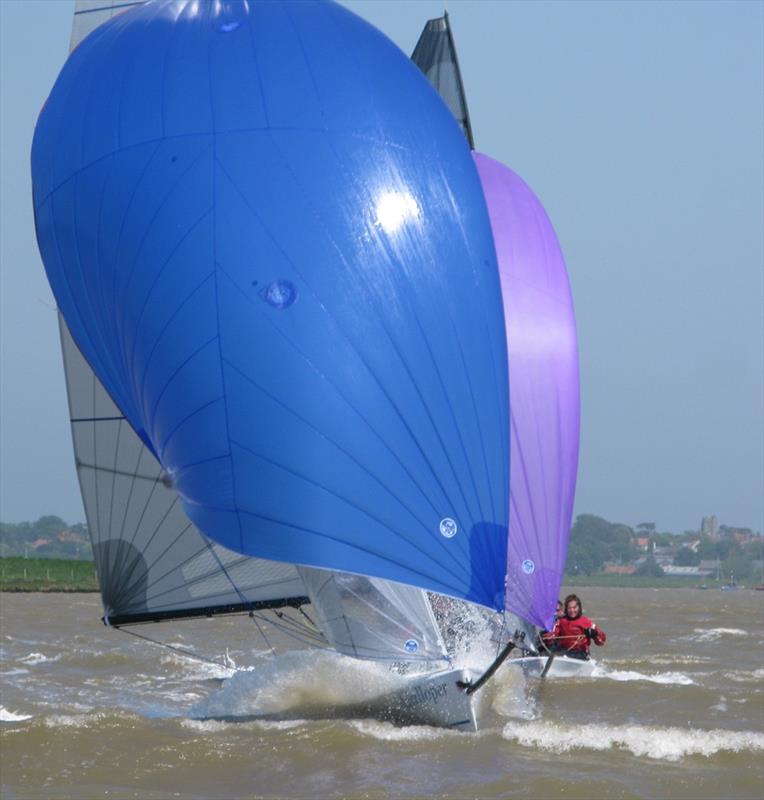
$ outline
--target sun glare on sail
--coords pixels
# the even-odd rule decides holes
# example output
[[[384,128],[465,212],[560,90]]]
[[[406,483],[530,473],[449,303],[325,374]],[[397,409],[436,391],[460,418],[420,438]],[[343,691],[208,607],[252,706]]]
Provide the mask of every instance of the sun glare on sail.
[[[376,224],[380,226],[389,234],[397,232],[404,223],[419,218],[421,214],[421,209],[413,196],[408,192],[398,192],[394,191],[382,194],[377,202],[376,209]]]

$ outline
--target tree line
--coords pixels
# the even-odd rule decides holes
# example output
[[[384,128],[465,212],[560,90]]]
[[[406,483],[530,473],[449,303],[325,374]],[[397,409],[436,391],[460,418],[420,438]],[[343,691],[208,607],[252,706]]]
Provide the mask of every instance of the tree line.
[[[58,516],[46,515],[33,522],[8,523],[0,522],[0,557],[26,556],[31,557],[93,560],[92,551],[87,526],[83,523],[68,524]]]
[[[713,542],[708,536],[692,531],[677,535],[668,532],[654,533],[649,536],[651,546],[648,554],[635,546],[632,540],[643,533],[636,534],[631,527],[621,523],[612,523],[600,517],[589,514],[583,514],[576,517],[571,533],[565,572],[569,575],[591,575],[601,571],[606,562],[627,565],[647,556],[637,570],[637,574],[655,576],[663,575],[663,571],[651,553],[654,548],[678,546],[672,563],[678,566],[697,566],[702,561],[716,561],[725,580],[732,574],[739,580],[755,579],[758,566],[752,562],[764,560],[764,539],[760,536],[744,544],[740,544],[733,538],[724,538]],[[700,540],[696,549],[689,547],[689,542]]]

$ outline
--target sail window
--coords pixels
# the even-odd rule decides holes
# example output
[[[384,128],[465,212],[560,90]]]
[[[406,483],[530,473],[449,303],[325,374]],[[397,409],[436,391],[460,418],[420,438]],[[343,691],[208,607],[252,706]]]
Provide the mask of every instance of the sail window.
[[[279,310],[287,308],[293,304],[297,296],[297,289],[289,280],[277,280],[270,283],[264,290],[264,298],[271,306]]]

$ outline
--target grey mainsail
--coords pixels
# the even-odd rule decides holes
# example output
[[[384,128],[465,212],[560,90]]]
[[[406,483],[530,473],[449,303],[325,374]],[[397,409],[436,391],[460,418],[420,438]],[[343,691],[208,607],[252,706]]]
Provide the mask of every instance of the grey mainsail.
[[[469,143],[471,149],[475,149],[471,125],[455,47],[448,20],[448,16],[445,12],[443,17],[428,20],[411,56],[412,61],[418,66],[438,92],[460,125]]]

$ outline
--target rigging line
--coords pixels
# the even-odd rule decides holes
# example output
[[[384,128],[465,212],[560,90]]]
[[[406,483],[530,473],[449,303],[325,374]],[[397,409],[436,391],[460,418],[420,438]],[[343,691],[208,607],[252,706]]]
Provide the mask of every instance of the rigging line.
[[[70,418],[70,423],[79,423],[113,421],[121,421],[127,418],[123,414],[118,416],[104,416],[82,417]]]
[[[97,465],[78,460],[77,467],[93,470],[97,472],[102,472],[126,477],[134,479],[139,479],[166,485],[161,475],[152,477],[152,476],[129,472],[129,471],[110,468]]]
[[[317,630],[319,630],[318,626],[313,621],[304,609],[303,609],[302,606],[298,607],[298,612],[306,618],[310,624],[311,625]]]
[[[328,648],[329,646],[324,637],[311,631],[306,627],[302,627],[298,628],[303,635],[301,636],[282,622],[278,621],[254,612],[250,612],[250,616],[254,619],[256,618],[265,624],[269,624],[286,635],[304,644],[315,645]],[[300,625],[295,621],[290,619],[295,625]]]
[[[111,11],[128,8],[138,5],[144,5],[147,0],[126,0],[125,2],[109,5],[105,5],[93,8],[87,8],[74,11],[74,16],[76,17],[80,15],[93,14],[105,11]]]
[[[319,641],[325,642],[326,640],[322,632],[318,629],[314,630],[310,630],[304,622],[294,619],[287,614],[289,613],[275,609],[270,609],[273,613],[280,621],[280,629],[286,632],[286,628],[290,626],[297,631],[303,632],[306,636]],[[267,620],[273,624],[277,624],[272,621]]]
[[[270,650],[273,656],[275,656],[276,652],[275,648],[266,635],[256,616],[253,612],[250,611],[249,618],[252,619],[256,626],[260,635],[267,646]]]
[[[245,604],[249,602],[237,585],[216,551],[213,546],[209,538],[200,530],[199,532],[202,539],[205,544],[207,549],[220,569],[223,573],[242,603]]]
[[[285,617],[285,621],[279,622],[278,623],[272,620],[262,620],[273,626],[278,630],[294,639],[310,646],[317,646],[327,648],[330,646],[327,640],[322,634],[311,631],[301,622]]]
[[[170,650],[178,653],[188,658],[217,666],[238,672],[244,672],[248,671],[236,666],[224,663],[208,657],[203,656],[173,645],[150,638],[127,628],[120,627],[116,627],[117,630],[153,644]]]
[[[203,533],[199,531],[200,535],[205,543],[208,550],[229,582],[242,603],[246,604],[248,601],[235,582],[212,545],[210,539]],[[275,649],[262,629],[253,612],[249,612],[249,617],[254,621],[263,640],[271,651],[275,656]]]

